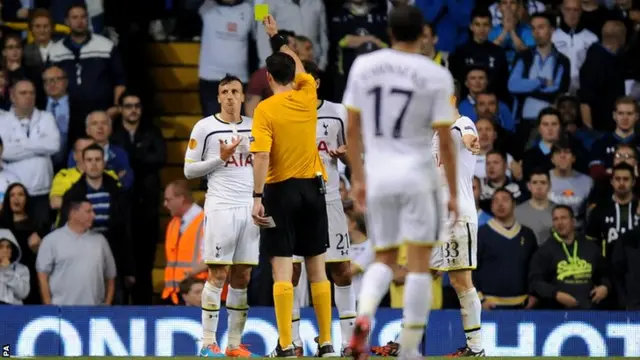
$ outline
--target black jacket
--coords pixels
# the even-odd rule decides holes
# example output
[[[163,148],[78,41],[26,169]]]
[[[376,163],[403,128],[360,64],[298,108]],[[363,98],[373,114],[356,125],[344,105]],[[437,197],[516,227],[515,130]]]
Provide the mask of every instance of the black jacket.
[[[131,203],[128,193],[121,189],[117,181],[108,175],[103,174],[103,186],[110,195],[109,222],[107,232],[104,234],[108,241],[112,251],[116,264],[119,276],[133,276],[135,271],[132,247],[132,239],[131,225],[132,221],[130,209]],[[82,197],[86,197],[88,190],[88,186],[86,180],[86,174],[83,174],[81,178],[67,191],[63,197],[62,209],[59,224],[65,224],[67,221],[68,209],[70,204],[70,200]]]
[[[640,228],[635,228],[624,235],[614,242],[612,260],[613,274],[612,278],[615,286],[619,307],[628,310],[640,310]]]
[[[591,300],[590,292],[596,286],[603,285],[607,287],[610,293],[613,289],[609,278],[606,263],[599,247],[594,242],[587,240],[583,237],[578,237],[572,245],[566,246],[567,251],[571,257],[577,244],[577,262],[570,261],[563,248],[563,243],[553,236],[540,247],[531,260],[529,272],[529,282],[533,293],[542,300],[543,307],[552,308],[559,308],[563,307],[555,299],[556,293],[561,292],[568,293],[578,301],[577,309],[590,309],[595,307]]]

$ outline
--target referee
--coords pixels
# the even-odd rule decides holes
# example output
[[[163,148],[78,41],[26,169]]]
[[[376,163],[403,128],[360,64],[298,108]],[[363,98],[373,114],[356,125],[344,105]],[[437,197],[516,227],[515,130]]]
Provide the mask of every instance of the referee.
[[[292,280],[292,255],[303,256],[311,285],[311,293],[319,328],[319,344],[317,356],[336,356],[331,341],[331,287],[325,273],[325,253],[328,246],[328,223],[324,193],[327,177],[316,146],[317,106],[316,82],[312,76],[306,73],[300,59],[287,45],[287,40],[279,35],[274,18],[269,14],[264,20],[265,31],[269,36],[274,53],[266,59],[267,79],[274,95],[258,104],[254,112],[250,150],[254,155],[254,202],[252,216],[257,225],[263,228],[261,235],[260,252],[270,257],[274,278],[273,293],[277,326],[280,335],[275,357],[296,357],[292,339],[292,312],[294,298]]]

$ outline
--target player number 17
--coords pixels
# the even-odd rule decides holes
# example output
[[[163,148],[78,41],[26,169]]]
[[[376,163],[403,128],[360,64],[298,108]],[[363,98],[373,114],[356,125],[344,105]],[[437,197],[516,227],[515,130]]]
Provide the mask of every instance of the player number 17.
[[[400,138],[401,136],[402,123],[407,110],[413,95],[413,91],[404,89],[392,88],[386,96],[394,95],[403,96],[405,97],[405,101],[399,116],[396,118],[392,134],[393,138]],[[377,86],[368,91],[368,94],[374,96],[375,126],[376,136],[384,136],[382,129],[380,127],[381,109],[381,105],[383,93],[383,90],[381,86]]]

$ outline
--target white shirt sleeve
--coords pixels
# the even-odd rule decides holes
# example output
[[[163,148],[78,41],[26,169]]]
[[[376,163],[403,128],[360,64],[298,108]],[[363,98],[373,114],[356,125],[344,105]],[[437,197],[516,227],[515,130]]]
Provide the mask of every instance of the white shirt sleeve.
[[[452,76],[446,70],[440,84],[433,90],[433,94],[431,107],[432,111],[431,116],[432,126],[436,127],[443,126],[449,126],[454,123],[455,119],[454,85]]]
[[[203,123],[197,123],[193,128],[185,155],[184,174],[187,179],[192,179],[205,176],[223,166],[225,162],[219,157],[219,152],[215,152],[217,156],[204,160],[205,144],[208,135],[206,130],[201,124]],[[219,149],[213,143],[214,149]]]
[[[348,76],[347,83],[344,93],[342,102],[346,108],[351,110],[360,111],[363,106],[361,94],[362,94],[362,90],[359,85],[357,80],[359,59],[357,58],[353,63]]]

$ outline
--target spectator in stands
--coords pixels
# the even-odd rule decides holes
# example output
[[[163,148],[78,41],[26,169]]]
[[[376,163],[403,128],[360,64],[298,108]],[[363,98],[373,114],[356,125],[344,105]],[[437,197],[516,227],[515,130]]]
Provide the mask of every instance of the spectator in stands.
[[[20,80],[11,88],[11,97],[13,106],[11,111],[0,115],[0,135],[4,143],[3,159],[7,162],[7,169],[16,174],[32,196],[32,201],[35,211],[34,215],[38,221],[47,222],[49,218],[48,194],[50,190],[53,168],[51,158],[60,148],[60,135],[54,118],[50,113],[41,111],[35,108],[35,89],[33,83],[28,80]]]
[[[221,108],[217,98],[219,82],[228,74],[232,74],[238,77],[245,85],[249,80],[249,70],[247,50],[249,46],[249,41],[254,25],[253,9],[249,1],[227,0],[212,1],[208,0],[197,0],[188,2],[190,10],[197,10],[202,20],[202,37],[198,70],[200,101],[203,115],[208,116],[218,113]]]
[[[538,131],[540,138],[534,146],[525,151],[523,158],[523,177],[527,180],[533,169],[538,168],[549,171],[552,167],[551,156],[551,150],[554,144],[561,139],[561,131],[560,116],[556,109],[550,108],[545,108],[538,115]]]
[[[527,22],[530,15],[543,12],[547,9],[546,8],[544,3],[536,0],[527,0],[522,2],[523,3],[518,14],[519,18]],[[500,25],[503,17],[500,5],[500,1],[496,1],[496,2],[490,5],[488,9],[492,17],[492,26]],[[478,4],[477,6],[482,6]]]
[[[445,51],[440,51],[436,49],[436,45],[438,42],[438,37],[433,27],[429,23],[425,23],[424,30],[423,29],[424,35],[422,45],[421,53],[436,63],[448,68],[449,66],[448,61],[449,53]]]
[[[535,298],[527,296],[528,292],[528,286],[527,275],[529,262],[537,247],[536,237],[531,229],[521,225],[514,215],[516,203],[512,193],[504,188],[495,190],[491,202],[491,207],[494,217],[478,229],[477,267],[474,273],[473,282],[481,296],[483,310],[491,310],[495,308],[532,308],[536,303]],[[510,270],[505,272],[505,268]]]
[[[498,25],[494,25],[489,34],[489,40],[501,47],[506,51],[507,64],[513,64],[516,52],[525,50],[529,47],[535,45],[532,28],[527,23],[520,20],[520,14],[522,11],[522,0],[499,0],[499,9],[502,14],[501,23]]]
[[[188,306],[192,306],[200,308],[202,306],[201,297],[205,282],[203,280],[191,277],[188,277],[179,283],[179,289],[181,298],[184,305]]]
[[[629,311],[636,311],[640,310],[640,260],[640,227],[634,227],[632,230],[627,232],[614,242],[612,260],[613,267],[612,278],[618,301],[618,308]]]
[[[487,72],[483,67],[477,66],[469,67],[465,78],[464,85],[467,94],[466,98],[460,100],[458,107],[459,113],[464,116],[472,118],[476,115],[474,110],[477,95],[487,90],[488,84],[488,77]]]
[[[68,9],[66,21],[72,32],[53,45],[49,54],[49,62],[58,66],[66,73],[69,79],[69,93],[71,107],[78,111],[78,119],[83,119],[90,113],[97,110],[107,111],[110,116],[114,117],[118,112],[117,101],[125,89],[125,76],[123,66],[117,49],[111,40],[89,30],[87,7],[82,3],[76,3]],[[71,122],[70,127],[70,143],[74,142],[76,138],[84,135],[84,124]]]
[[[602,30],[605,22],[611,18],[611,12],[604,3],[597,0],[581,0],[581,11],[582,9],[581,22],[585,28],[595,34],[598,38],[602,39]]]
[[[54,168],[58,170],[65,167],[67,158],[69,151],[68,141],[70,117],[70,109],[69,98],[67,92],[68,82],[67,77],[63,70],[56,66],[51,66],[43,72],[42,76],[45,92],[47,97],[46,102],[46,110],[51,113],[56,121],[57,126],[60,133],[60,150],[53,156]]]
[[[518,222],[533,230],[539,245],[541,245],[549,238],[552,225],[552,218],[551,213],[556,204],[549,200],[549,194],[551,187],[550,177],[548,172],[541,170],[534,170],[531,174],[528,181],[527,186],[531,196],[530,200],[517,206],[515,210],[515,216]]]
[[[507,166],[507,158],[505,154],[496,150],[490,150],[486,156],[486,178],[482,184],[481,188],[480,207],[487,212],[491,211],[492,198],[496,190],[502,188],[506,189],[511,192],[517,204],[524,202],[528,194],[524,191],[525,187],[517,182],[510,179],[506,174]]]
[[[625,25],[626,29],[626,35],[627,43],[631,38],[632,33],[633,35],[635,25],[633,20],[631,18],[631,12],[633,9],[633,4],[634,0],[615,0],[613,8],[611,9],[611,13],[610,18],[619,20]]]
[[[187,180],[176,180],[165,186],[164,205],[169,211],[172,217],[167,227],[165,243],[166,264],[164,278],[165,283],[162,298],[168,304],[180,304],[179,291],[179,282],[188,277],[192,277],[205,281],[207,277],[207,267],[202,264],[201,246],[204,215],[202,207],[195,203]]]
[[[342,175],[340,176],[339,185],[339,190],[342,202],[349,200],[350,200],[349,193],[349,189],[348,180]]]
[[[72,153],[76,166],[70,168],[62,169],[54,176],[49,196],[50,202],[50,207],[55,210],[61,209],[64,194],[80,179],[85,171],[84,162],[82,156],[84,149],[93,144],[95,144],[94,140],[88,137],[81,137],[76,140]],[[105,173],[113,178],[114,180],[119,181],[117,174],[112,170],[105,170]],[[152,229],[148,229],[148,231],[152,231]]]
[[[296,38],[296,45],[297,53],[301,61],[314,61],[315,54],[314,56],[313,42],[307,37],[302,35],[298,35],[294,38]]]
[[[580,4],[580,0],[564,0],[561,7],[562,19],[559,27],[553,32],[552,41],[557,50],[563,54],[569,59],[571,68],[570,75],[570,92],[575,94],[580,87],[579,80],[579,70],[584,62],[588,48],[594,43],[598,41],[598,37],[593,33],[583,27],[580,23],[581,9]]]
[[[134,182],[134,174],[131,168],[128,154],[123,148],[110,142],[110,137],[112,133],[113,125],[112,119],[104,111],[94,111],[87,116],[86,121],[86,132],[95,142],[95,143],[103,148],[105,156],[105,160],[107,169],[112,170],[116,172],[122,184],[124,189],[131,189]],[[71,168],[76,166],[75,160],[72,153],[70,153],[67,160],[67,166]]]
[[[434,33],[440,35],[436,49],[450,53],[458,46],[468,41],[468,32],[471,16],[475,1],[471,0],[463,0],[453,3],[444,0],[434,1],[416,0],[414,5],[421,10],[425,17],[425,20],[435,29]]]
[[[387,24],[387,13],[382,3],[368,0],[347,0],[344,5],[331,19],[331,25],[329,29],[330,42],[337,45],[337,71],[340,79],[336,79],[334,93],[337,98],[341,97],[346,84],[346,78],[354,61],[357,56],[382,48],[388,47]],[[320,68],[324,69],[323,64],[318,64]]]
[[[621,51],[625,45],[626,30],[624,24],[619,21],[610,20],[605,23],[602,29],[602,41],[593,45],[588,49],[584,63],[580,70],[580,88],[579,95],[581,103],[581,114],[584,124],[588,127],[600,131],[612,131],[615,125],[611,118],[614,111],[616,100],[625,95],[625,77],[624,60]]]
[[[480,201],[481,189],[481,180],[477,176],[473,176],[473,190],[475,202],[476,209],[478,213],[478,226],[481,226],[487,223],[492,217],[490,214],[481,209],[479,205]]]
[[[587,239],[594,240],[597,244],[601,244],[603,250],[603,254],[606,258],[610,258],[613,251],[614,243],[623,235],[639,225],[639,216],[637,215],[638,203],[638,199],[633,195],[633,190],[636,180],[636,175],[634,167],[623,162],[615,166],[611,177],[611,183],[614,190],[613,196],[596,204],[592,211],[590,212],[585,233]]]
[[[1,67],[0,68],[0,114],[4,113],[5,111],[9,111],[11,107],[10,92],[10,84],[7,77],[7,70]],[[1,36],[1,30],[0,33]]]
[[[273,95],[273,93],[267,81],[267,71],[265,66],[262,66],[252,74],[247,87],[247,96],[244,109],[247,116],[252,117],[255,109],[259,102]],[[295,33],[282,29],[277,34],[284,37],[288,40],[288,47],[297,53],[297,42]]]
[[[29,73],[23,63],[23,53],[22,40],[20,35],[14,33],[4,34],[3,41],[2,57],[3,59],[3,67],[7,69],[9,82],[12,83],[20,79],[29,78]]]
[[[606,176],[606,172],[610,170],[613,164],[614,159],[612,155],[616,150],[617,144],[628,144],[634,146],[637,150],[640,145],[640,140],[635,132],[635,128],[640,118],[640,114],[638,110],[638,106],[634,99],[627,97],[622,97],[616,100],[614,108],[613,117],[616,127],[612,133],[605,134],[598,140],[595,143],[592,150],[589,172],[594,179],[598,179]]]
[[[151,274],[153,267],[157,242],[160,237],[159,230],[159,213],[160,199],[158,195],[161,189],[160,178],[160,170],[165,163],[166,155],[166,145],[159,129],[152,123],[151,119],[143,118],[143,109],[141,99],[137,94],[130,92],[125,92],[120,99],[120,111],[123,120],[114,133],[113,142],[123,147],[126,151],[135,175],[133,190],[133,212],[138,215],[133,225],[133,235],[136,240],[134,244],[134,254],[137,261],[136,266],[136,285],[132,294],[134,304],[145,305],[151,304],[152,284]]]
[[[24,301],[25,304],[41,304],[41,300],[38,288],[37,276],[35,267],[36,259],[36,255],[41,244],[42,238],[48,233],[50,229],[49,225],[36,222],[33,216],[33,209],[28,192],[24,186],[16,183],[11,185],[8,190],[4,202],[3,210],[0,214],[0,228],[4,228],[9,230],[14,234],[21,251],[21,256],[19,261],[29,269],[30,273],[30,293]]]
[[[566,141],[560,141],[553,145],[552,150],[551,160],[553,164],[553,168],[550,172],[551,189],[549,197],[554,203],[565,205],[571,207],[577,220],[580,226],[585,214],[587,197],[590,192],[593,185],[593,180],[588,176],[575,170],[574,165],[576,158],[570,144]]]
[[[6,191],[11,184],[19,182],[17,175],[10,171],[6,169],[6,165],[2,162],[3,156],[2,158],[3,150],[3,144],[1,136],[0,139],[0,203],[2,203],[6,193]],[[0,212],[4,208],[0,205]]]
[[[476,176],[483,181],[486,177],[486,158],[489,152],[496,150],[496,142],[498,135],[496,131],[494,123],[486,118],[481,118],[476,123],[476,128],[477,128],[480,147],[480,152],[476,156],[475,176]],[[510,167],[513,161],[513,157],[510,154],[506,154],[507,160],[507,166]],[[509,168],[506,172],[507,176],[512,176]]]
[[[54,42],[52,38],[53,32],[53,22],[49,12],[45,9],[37,9],[30,15],[29,28],[34,37],[34,41],[24,46],[24,62],[27,67],[35,69],[39,75],[45,70],[45,67],[49,59],[49,54]]]
[[[489,92],[480,92],[475,99],[475,110],[471,119],[476,123],[479,118],[488,119],[492,121],[502,129],[511,132],[515,132],[515,120],[511,111],[506,105],[506,104],[500,101],[495,93]],[[508,133],[504,132],[508,137]]]
[[[558,205],[553,211],[553,233],[549,240],[537,250],[530,263],[529,280],[532,291],[541,302],[542,308],[551,309],[589,309],[596,308],[608,295],[611,288],[611,284],[604,259],[598,246],[593,242],[587,240],[576,232],[576,223],[572,209],[564,205]]]
[[[30,291],[30,276],[28,268],[20,263],[21,251],[15,238],[9,229],[0,229],[0,304],[21,305]]]
[[[595,184],[588,198],[588,208],[591,208],[603,201],[611,200],[614,190],[611,181],[611,174],[607,172],[606,176],[596,180]],[[619,144],[616,148],[615,154],[613,156],[613,167],[617,166],[618,164],[625,163],[633,167],[636,180],[638,177],[638,160],[636,147],[630,144]],[[640,182],[636,181],[632,191],[636,197],[640,196]]]
[[[471,14],[471,23],[470,28],[472,36],[468,42],[460,46],[451,54],[449,63],[451,72],[458,81],[463,82],[469,68],[475,66],[480,66],[487,69],[489,85],[492,90],[500,95],[501,99],[505,100],[509,99],[506,86],[508,78],[509,68],[504,49],[489,41],[489,32],[491,28],[491,15],[488,10],[481,7],[476,7]]]
[[[288,29],[294,32],[298,35],[304,35],[313,41],[313,46],[315,54],[315,62],[323,71],[328,64],[328,59],[329,41],[327,36],[328,30],[325,13],[324,1],[271,0],[262,1],[269,6],[269,13],[275,18],[280,29]],[[258,31],[256,37],[258,54],[260,61],[260,66],[265,66],[267,57],[272,54],[268,36],[262,31]],[[364,0],[353,0],[362,3]]]
[[[594,142],[601,137],[601,134],[585,126],[582,121],[580,111],[580,102],[578,98],[568,94],[559,96],[556,102],[556,108],[560,114],[562,126],[567,134],[577,140],[580,144],[587,152],[591,151]]]
[[[531,128],[535,126],[534,122],[541,110],[553,104],[558,95],[566,92],[569,87],[571,66],[568,58],[557,50],[551,41],[552,34],[555,26],[552,18],[545,14],[534,14],[532,18],[533,36],[535,40],[535,48],[519,52],[514,61],[514,66],[510,75],[508,87],[510,92],[517,97],[519,110],[517,116],[523,118],[524,134],[528,134]]]
[[[88,199],[80,197],[70,197],[64,207],[66,222],[64,226],[52,232],[44,238],[38,254],[36,264],[42,297],[44,304],[60,305],[111,305],[114,300],[116,272],[116,265],[109,245],[103,235],[90,230],[95,216],[92,203]]]
[[[105,173],[104,150],[99,144],[92,144],[83,150],[82,157],[84,164],[84,172],[80,178],[64,195],[61,212],[61,224],[65,224],[66,207],[77,198],[89,198],[95,212],[95,217],[92,221],[91,230],[105,236],[115,259],[119,274],[119,280],[116,286],[116,303],[121,304],[123,300],[123,287],[129,289],[135,282],[135,268],[132,247],[133,241],[131,227],[134,220],[131,216],[131,203],[129,197],[120,187],[119,182]]]

